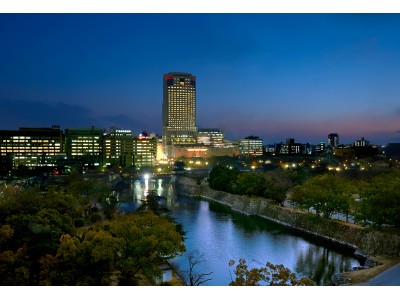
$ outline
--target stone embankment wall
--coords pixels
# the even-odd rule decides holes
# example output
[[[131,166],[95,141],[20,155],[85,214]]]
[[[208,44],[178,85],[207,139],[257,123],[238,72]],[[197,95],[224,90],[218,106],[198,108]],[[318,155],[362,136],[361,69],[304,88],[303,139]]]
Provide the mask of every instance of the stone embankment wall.
[[[323,219],[308,213],[276,205],[273,200],[261,199],[251,199],[245,196],[236,195],[210,189],[207,184],[198,184],[198,180],[184,176],[176,176],[175,181],[175,187],[178,194],[194,197],[200,197],[209,200],[218,202],[231,207],[231,209],[247,215],[256,215],[315,236],[346,246],[351,247],[364,256],[375,256],[379,255],[394,256],[400,256],[400,236],[394,235],[376,230],[364,228],[363,227],[334,220]]]

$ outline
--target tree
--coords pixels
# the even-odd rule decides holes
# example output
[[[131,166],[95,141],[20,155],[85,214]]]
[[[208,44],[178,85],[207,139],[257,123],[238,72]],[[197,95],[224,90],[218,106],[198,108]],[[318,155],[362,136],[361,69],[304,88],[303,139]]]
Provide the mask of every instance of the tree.
[[[188,261],[189,269],[183,272],[183,273],[187,275],[188,281],[186,284],[192,286],[198,286],[203,284],[211,280],[213,279],[208,277],[209,276],[214,272],[204,273],[199,273],[195,270],[199,265],[205,262],[204,255],[205,254],[200,254],[198,250],[196,250],[186,255]]]
[[[0,285],[28,285],[30,282],[30,266],[29,261],[27,258],[27,248],[25,245],[21,247],[14,251],[10,247],[8,243],[12,238],[14,231],[9,225],[2,225],[0,228]]]
[[[308,209],[313,208],[316,210],[317,214],[322,213],[325,218],[330,218],[334,212],[343,211],[348,211],[349,205],[354,191],[346,180],[340,177],[330,174],[326,174],[322,176],[315,176],[309,179],[303,184],[300,186],[296,186],[292,195],[292,200],[298,203],[302,206]]]
[[[115,213],[117,209],[118,199],[112,194],[107,197],[100,200],[100,203],[104,213],[107,218],[107,219],[111,219],[114,213]]]
[[[265,178],[265,188],[263,192],[263,196],[269,199],[275,200],[276,201],[282,206],[284,205],[283,204],[286,199],[287,192],[289,187],[278,181],[275,177],[269,176]]]
[[[73,219],[78,216],[81,216],[85,203],[83,195],[72,195],[62,189],[54,187],[50,187],[44,193],[37,188],[28,188],[20,189],[9,187],[5,187],[0,194],[0,220],[12,229],[12,235],[9,236],[7,242],[7,251],[4,257],[14,267],[14,271],[19,273],[18,277],[15,274],[13,284],[18,284],[35,285],[39,284],[40,261],[41,257],[48,255],[56,255],[58,249],[60,244],[60,237],[65,234],[73,236],[76,234]],[[16,280],[17,277],[22,280],[20,281]]]
[[[259,175],[255,173],[250,172],[248,173],[241,173],[238,177],[236,181],[237,187],[237,191],[239,194],[243,194],[249,196],[261,196],[265,190],[267,186],[266,185],[266,181],[264,177]]]
[[[294,187],[292,192],[290,198],[297,206],[308,211],[313,207],[313,200],[306,196],[306,188],[302,185],[298,185]]]
[[[216,166],[211,170],[209,178],[209,185],[212,189],[219,190],[231,193],[234,191],[234,186],[237,176],[238,178],[239,172],[235,169],[231,169],[220,166]]]
[[[232,273],[231,276],[232,280],[229,285],[234,286],[257,286],[261,285],[278,286],[311,286],[316,284],[313,281],[305,277],[298,279],[296,275],[291,270],[287,268],[282,265],[275,265],[269,262],[267,262],[265,267],[249,269],[245,259],[239,259],[239,263],[235,267],[233,272],[236,278],[232,278]],[[229,263],[229,267],[234,267],[236,262],[232,259]]]
[[[153,212],[149,211],[144,213],[121,215],[115,218],[109,223],[110,232],[113,236],[123,239],[119,251],[120,257],[118,266],[126,283],[130,284],[143,276],[150,278],[161,275],[157,265],[163,260],[172,258],[182,254],[186,250],[181,233],[176,230],[176,225],[165,218],[155,215]]]
[[[34,215],[28,214],[14,214],[7,218],[6,221],[14,230],[12,238],[8,243],[12,249],[16,249],[26,247],[25,256],[28,262],[30,273],[30,284],[37,284],[38,280],[37,276],[40,268],[39,263],[39,259],[46,254],[55,254],[58,248],[60,236],[63,234],[75,234],[75,229],[73,223],[72,218],[67,215],[60,214],[57,210],[43,208]]]
[[[361,199],[357,215],[357,220],[368,220],[377,226],[388,225],[398,227],[400,227],[400,189],[398,188],[400,185],[400,174],[398,171],[394,171],[387,174],[381,174],[373,177],[370,181],[365,183],[360,193]]]
[[[94,204],[99,203],[109,195],[109,188],[105,182],[100,181],[92,179],[86,180],[83,179],[82,175],[78,174],[74,174],[69,177],[69,182],[66,188],[67,193],[74,196],[81,197],[83,194],[87,198],[87,202]]]
[[[110,282],[110,273],[114,270],[119,257],[118,252],[122,239],[114,237],[109,233],[100,228],[96,230],[87,231],[82,242],[77,237],[73,237],[67,234],[61,237],[61,242],[56,255],[46,255],[41,258],[40,285],[108,285]]]
[[[86,200],[80,195],[71,194],[67,191],[49,187],[47,192],[43,193],[37,188],[19,189],[11,187],[2,188],[2,193],[0,193],[0,218],[4,219],[14,214],[20,214],[20,213],[33,215],[44,208],[57,210],[61,214],[67,214],[74,217],[79,217],[86,205]]]
[[[151,210],[154,214],[159,215],[163,212],[167,212],[169,210],[160,205],[160,198],[158,195],[156,190],[150,190],[147,195],[146,199],[138,209],[139,212],[144,212],[148,210]]]

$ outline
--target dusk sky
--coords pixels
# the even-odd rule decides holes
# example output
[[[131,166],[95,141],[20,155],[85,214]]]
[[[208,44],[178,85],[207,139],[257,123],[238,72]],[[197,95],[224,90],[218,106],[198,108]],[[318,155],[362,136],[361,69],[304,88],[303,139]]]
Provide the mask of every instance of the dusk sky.
[[[55,123],[64,127],[96,125],[106,129],[112,125],[137,132],[143,130],[161,134],[162,88],[163,74],[170,72],[188,72],[197,77],[197,124],[199,128],[218,128],[223,130],[229,138],[236,139],[255,134],[264,139],[264,144],[284,141],[290,137],[301,143],[326,141],[329,133],[339,133],[341,143],[350,143],[363,137],[376,145],[400,141],[400,14],[210,14],[32,14],[0,14],[0,129],[16,129],[26,126],[49,127]]]

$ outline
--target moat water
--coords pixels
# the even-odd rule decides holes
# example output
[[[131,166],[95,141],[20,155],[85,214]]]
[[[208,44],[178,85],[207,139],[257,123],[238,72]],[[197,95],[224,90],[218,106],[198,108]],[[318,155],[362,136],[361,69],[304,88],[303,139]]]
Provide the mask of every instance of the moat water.
[[[172,187],[167,179],[156,179],[154,180],[136,180],[132,182],[132,195],[135,200],[121,204],[120,210],[133,211],[140,203],[140,199],[150,190],[156,190],[159,196],[164,197],[163,204],[167,206],[175,219],[182,224],[186,235],[185,242],[187,253],[197,252],[203,255],[205,261],[196,267],[195,271],[200,274],[213,272],[208,278],[212,279],[205,284],[212,286],[222,286],[229,285],[233,269],[229,265],[230,259],[238,262],[240,258],[245,259],[250,267],[262,267],[268,261],[274,264],[282,264],[300,276],[306,276],[312,279],[318,285],[330,285],[332,274],[346,271],[361,264],[354,255],[352,250],[315,238],[303,235],[279,224],[254,216],[246,216],[218,203],[193,199],[188,197],[176,196]],[[182,271],[188,270],[188,262],[186,254],[171,261],[177,271]]]

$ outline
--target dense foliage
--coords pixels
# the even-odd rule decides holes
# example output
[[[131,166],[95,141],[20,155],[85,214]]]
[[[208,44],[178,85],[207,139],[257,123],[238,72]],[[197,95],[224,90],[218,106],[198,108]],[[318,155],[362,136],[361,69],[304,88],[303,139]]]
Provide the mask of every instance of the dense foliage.
[[[234,169],[227,168],[220,166],[216,166],[211,170],[209,178],[209,186],[214,189],[224,191],[230,193],[234,192],[235,186],[236,181],[239,175],[240,174],[238,170]]]
[[[400,228],[400,171],[393,171],[395,172],[385,173],[374,176],[368,180],[359,184],[358,188],[360,196],[360,199],[355,207],[355,213],[357,220],[365,222],[369,221],[378,226],[386,225],[393,226]]]
[[[22,189],[11,187],[2,187],[0,191],[0,285],[97,285],[120,284],[137,284],[140,279],[150,280],[161,273],[156,266],[164,259],[173,257],[185,251],[182,233],[176,223],[172,220],[156,214],[150,209],[142,212],[125,215],[118,214],[115,209],[115,201],[106,185],[102,181],[86,180],[72,176],[67,186],[50,188],[45,192],[36,188]],[[77,223],[80,228],[76,228]]]
[[[356,221],[365,225],[369,224],[375,226],[391,226],[400,227],[400,171],[396,170],[391,170],[387,172],[358,174],[359,172],[340,174],[325,174],[312,177],[302,184],[295,187],[292,194],[291,199],[297,206],[307,210],[314,209],[318,214],[321,213],[324,217],[329,218],[336,212],[353,215]]]
[[[392,226],[400,228],[400,171],[394,168],[381,169],[377,168],[368,170],[350,169],[340,172],[317,171],[307,172],[302,168],[261,172],[240,172],[236,169],[232,169],[221,166],[217,166],[212,169],[209,178],[209,186],[214,189],[241,195],[265,197],[274,200],[282,206],[288,195],[294,207],[313,212],[325,218],[331,218],[336,213],[343,213],[348,221],[351,216],[359,224],[376,226]]]
[[[218,165],[211,170],[209,178],[209,186],[214,189],[241,195],[254,196],[259,196],[274,200],[281,204],[286,198],[286,194],[289,188],[290,184],[289,176],[281,172],[258,173],[252,172],[240,172],[235,169],[226,168]]]
[[[160,263],[162,259],[170,259],[184,252],[185,248],[181,234],[176,229],[175,224],[171,223],[168,219],[160,217],[150,211],[145,213],[124,215],[114,219],[109,225],[111,233],[115,236],[122,238],[122,243],[118,253],[121,257],[118,262],[118,268],[121,272],[122,277],[128,284],[132,284],[134,280],[139,278],[137,274],[145,275],[148,277],[153,277],[159,275],[159,271],[156,263]]]
[[[324,174],[324,175],[315,176],[306,181],[303,185],[295,187],[292,196],[292,200],[302,207],[308,210],[311,208],[315,209],[317,213],[321,213],[326,218],[331,218],[334,212],[348,212],[353,195],[356,191],[353,185],[349,184],[347,180],[334,174]]]

